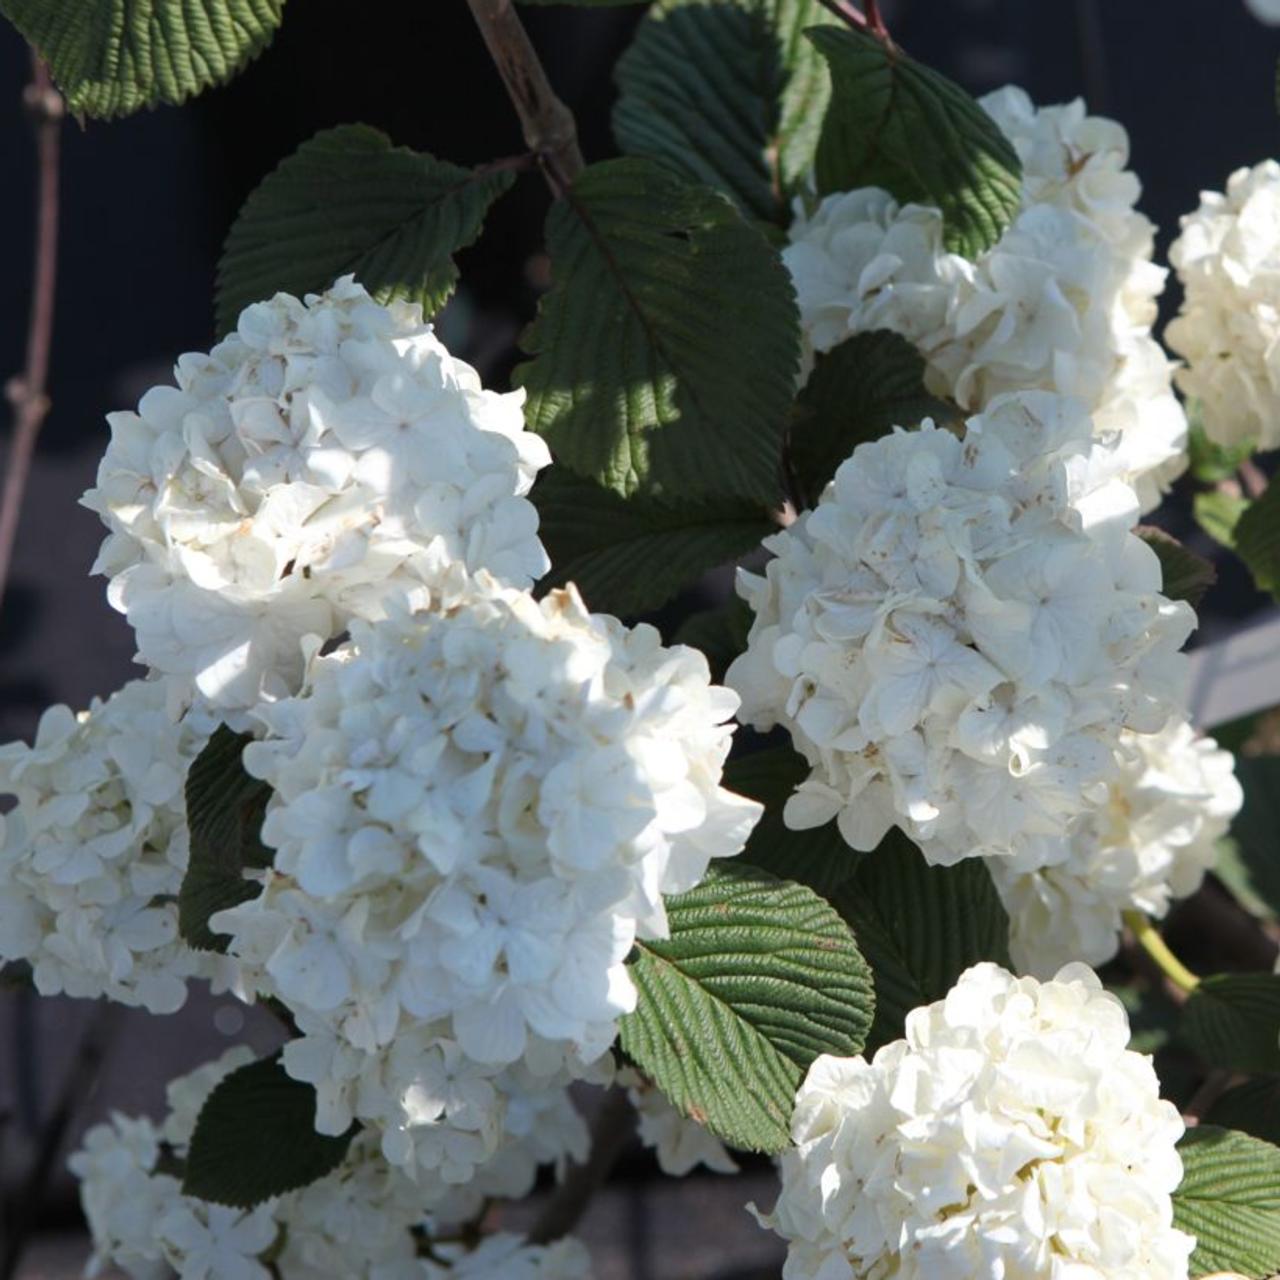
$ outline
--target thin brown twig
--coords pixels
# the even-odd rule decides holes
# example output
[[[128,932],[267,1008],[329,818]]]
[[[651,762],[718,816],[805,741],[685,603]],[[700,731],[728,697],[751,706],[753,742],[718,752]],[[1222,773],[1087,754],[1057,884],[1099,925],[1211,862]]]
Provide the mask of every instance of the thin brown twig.
[[[545,1244],[560,1239],[576,1226],[595,1192],[605,1181],[631,1139],[636,1123],[635,1113],[625,1089],[617,1088],[605,1096],[592,1127],[591,1146],[586,1163],[571,1165],[564,1179],[531,1229],[528,1238],[532,1244]]]
[[[887,43],[891,43],[891,37],[880,10],[879,0],[865,0],[866,18],[870,32],[878,38]]]
[[[1265,472],[1249,457],[1241,462],[1238,468],[1238,473],[1246,493],[1250,498],[1255,500],[1259,498],[1266,492],[1269,482]]]
[[[6,385],[6,396],[13,408],[13,427],[0,502],[0,603],[4,595],[36,440],[50,408],[47,388],[54,310],[59,212],[59,170],[61,123],[66,109],[41,58],[32,50],[32,77],[23,94],[23,103],[34,125],[38,171],[32,295],[24,371]]]
[[[869,29],[868,18],[848,0],[819,0],[820,4],[848,25],[856,29],[865,31]]]
[[[573,114],[553,91],[545,70],[514,7],[513,0],[467,0],[470,8],[521,122],[525,142],[538,158],[555,195],[563,195],[584,166]]]

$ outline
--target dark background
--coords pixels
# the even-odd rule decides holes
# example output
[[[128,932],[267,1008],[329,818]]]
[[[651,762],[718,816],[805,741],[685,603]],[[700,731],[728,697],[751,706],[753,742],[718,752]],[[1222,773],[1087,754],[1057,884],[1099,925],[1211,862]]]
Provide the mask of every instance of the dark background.
[[[86,576],[103,533],[96,517],[75,504],[92,479],[107,436],[104,413],[132,406],[147,387],[165,380],[178,353],[210,346],[213,279],[220,244],[241,202],[270,169],[318,129],[355,120],[375,125],[398,142],[465,164],[523,151],[517,124],[463,0],[292,0],[274,46],[237,81],[186,106],[64,130],[61,256],[51,387],[54,405],[40,442],[7,597],[0,608],[0,741],[29,735],[42,708],[59,700],[80,707],[129,679],[132,642],[127,625],[106,605],[103,580]],[[978,94],[1013,80],[1044,104],[1087,93],[1091,107],[1126,124],[1145,191],[1141,206],[1161,227],[1161,254],[1202,187],[1221,188],[1229,171],[1277,152],[1274,88],[1280,30],[1260,25],[1238,0],[901,0],[884,6],[897,41]],[[448,345],[500,384],[515,360],[515,339],[536,305],[541,225],[548,198],[540,177],[527,174],[492,212],[482,241],[462,256],[463,287],[442,321]],[[29,67],[23,41],[0,20],[0,381],[22,365],[29,299],[34,169],[30,135],[18,105]],[[559,92],[576,113],[587,160],[610,156],[611,70],[643,10],[525,9],[526,20]],[[166,1077],[219,1052],[240,1025],[225,1003],[198,999],[172,1020],[125,1014],[93,1111],[155,1107]],[[84,1004],[0,996],[0,1117],[12,1107],[21,1132],[33,1138],[88,1013]],[[653,1205],[668,1240],[681,1195],[695,1194],[698,1205],[680,1268],[647,1253],[648,1212],[640,1198],[597,1214],[596,1236],[612,1234],[631,1260],[617,1272],[600,1256],[601,1276],[712,1275],[694,1255],[720,1232],[708,1182],[669,1187]],[[1226,564],[1205,608],[1202,634],[1218,635],[1259,603],[1237,566]],[[1174,500],[1160,520],[1207,554],[1214,547],[1188,524],[1185,501]],[[741,1216],[742,1191],[729,1190],[723,1239],[760,1236]],[[46,1220],[71,1220],[70,1185],[63,1181]],[[0,1187],[30,1148],[19,1139],[6,1162],[0,1142]]]

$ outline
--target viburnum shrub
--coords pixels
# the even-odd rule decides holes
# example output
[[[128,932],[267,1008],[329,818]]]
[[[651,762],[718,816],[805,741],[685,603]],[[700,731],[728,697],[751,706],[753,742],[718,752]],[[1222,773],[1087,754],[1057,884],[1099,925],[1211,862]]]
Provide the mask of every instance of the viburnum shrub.
[[[110,1116],[71,1158],[100,1266],[187,1280],[587,1280],[593,1263],[570,1233],[631,1127],[671,1176],[776,1156],[777,1201],[750,1210],[786,1244],[785,1280],[1171,1280],[1280,1272],[1280,975],[1270,969],[1280,900],[1274,796],[1280,769],[1260,732],[1240,765],[1191,716],[1185,646],[1213,567],[1144,519],[1178,480],[1207,532],[1237,551],[1263,590],[1280,588],[1280,508],[1252,452],[1280,444],[1280,168],[1267,159],[1204,194],[1168,253],[1184,291],[1164,349],[1152,330],[1165,281],[1122,124],[1009,87],[978,101],[896,45],[877,9],[835,0],[654,0],[617,67],[616,157],[588,165],[509,0],[468,0],[524,125],[528,154],[467,170],[352,123],[318,133],[265,178],[233,223],[218,270],[216,337],[111,424],[96,483],[82,498],[106,529],[94,570],[135,633],[142,675],[83,711],[49,708],[32,742],[1,746],[0,962],[35,990],[175,1012],[198,981],[275,1013],[282,1044],[265,1058],[242,1046],[170,1084],[164,1116]],[[284,21],[283,0],[0,0],[35,52],[34,114],[110,117],[185,98],[234,74]],[[508,390],[490,389],[432,328],[489,209],[517,181],[549,185],[549,280]],[[718,565],[740,562],[737,598],[666,633],[641,620]],[[1206,905],[1204,956],[1178,958],[1153,923],[1193,894]],[[503,1211],[541,1178],[559,1186],[525,1233]],[[31,431],[44,411],[39,377],[13,395]]]

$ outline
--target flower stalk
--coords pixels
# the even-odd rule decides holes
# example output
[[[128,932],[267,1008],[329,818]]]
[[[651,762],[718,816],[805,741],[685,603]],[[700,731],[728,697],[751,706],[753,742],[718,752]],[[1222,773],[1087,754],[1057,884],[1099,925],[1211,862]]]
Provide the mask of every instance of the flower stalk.
[[[1151,920],[1138,911],[1129,910],[1122,913],[1125,923],[1133,933],[1135,939],[1157,965],[1165,976],[1182,992],[1190,994],[1200,985],[1200,978],[1185,966],[1172,952]]]

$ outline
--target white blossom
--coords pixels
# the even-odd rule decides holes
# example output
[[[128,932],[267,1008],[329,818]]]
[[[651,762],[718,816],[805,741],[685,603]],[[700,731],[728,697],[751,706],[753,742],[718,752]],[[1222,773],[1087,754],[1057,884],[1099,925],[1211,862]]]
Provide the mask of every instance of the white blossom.
[[[1216,860],[1216,846],[1243,802],[1243,792],[1233,773],[1233,758],[1210,738],[1198,736],[1184,719],[1174,717],[1160,734],[1123,734],[1120,747],[1120,769],[1109,784],[1107,802],[1089,814],[1061,844],[1062,860],[1034,871],[1016,872],[999,859],[991,860],[992,874],[1011,917],[1011,954],[1019,969],[1043,977],[1074,958],[1097,966],[1116,954],[1123,912],[1131,910],[1156,918],[1165,916],[1173,900],[1193,893]]]
[[[627,1088],[629,1100],[638,1114],[637,1134],[643,1145],[653,1150],[661,1171],[670,1176],[683,1177],[701,1164],[714,1172],[730,1174],[738,1172],[739,1167],[723,1143],[702,1124],[680,1112],[657,1087],[631,1068],[623,1068],[617,1074],[617,1085]]]
[[[261,837],[275,852],[258,897],[212,918],[212,927],[232,935],[230,953],[296,1012],[304,1037],[286,1050],[286,1069],[318,1086],[320,1127],[340,1133],[354,1116],[379,1124],[387,1158],[461,1184],[492,1155],[501,1137],[509,1068],[519,1064],[545,1085],[557,1085],[605,1053],[636,996],[623,962],[637,938],[666,935],[662,896],[697,884],[712,857],[738,853],[761,808],[719,787],[738,698],[710,684],[706,661],[695,649],[663,647],[655,630],[588,614],[572,588],[539,601],[480,576],[468,588],[417,613],[399,612],[375,624],[352,623],[352,643],[314,663],[304,694],[263,710],[268,736],[245,749],[245,767],[274,789]]]
[[[590,1258],[585,1248],[573,1238],[566,1238],[545,1246],[528,1245],[521,1237],[508,1233],[502,1233],[488,1238],[473,1251],[458,1259],[451,1267],[429,1270],[424,1274],[432,1278],[463,1280],[591,1280]]]
[[[1174,1105],[1161,1099],[1151,1059],[1128,1049],[1129,1029],[1124,1010],[1084,965],[1070,965],[1044,984],[983,963],[966,971],[945,999],[909,1014],[905,1038],[882,1048],[872,1060],[819,1057],[798,1093],[792,1124],[793,1147],[781,1156],[782,1193],[772,1214],[760,1219],[789,1241],[784,1280],[932,1280],[995,1276],[1011,1280],[1063,1280],[1070,1275],[1105,1280],[1185,1280],[1194,1239],[1172,1227],[1172,1196],[1183,1169],[1175,1145],[1185,1127]]]
[[[763,577],[740,571],[739,589],[755,614],[746,650],[725,678],[742,697],[742,717],[761,730],[784,724],[812,769],[783,811],[788,826],[803,830],[837,818],[843,838],[856,849],[872,848],[897,823],[939,864],[979,854],[1005,858],[1011,870],[1028,871],[1061,859],[1061,838],[1107,797],[1122,730],[1159,731],[1179,702],[1185,659],[1177,652],[1195,623],[1190,606],[1163,598],[1158,559],[1131,531],[1138,509],[1132,491],[1115,476],[1115,453],[1091,441],[1089,420],[1076,403],[1044,392],[1002,396],[967,423],[963,438],[926,423],[860,446],[840,468],[816,508],[764,543],[775,554]]]
[[[544,442],[523,428],[523,392],[501,395],[482,389],[476,371],[448,354],[414,304],[377,305],[349,276],[300,303],[285,293],[243,311],[236,331],[207,354],[184,355],[175,369],[176,387],[154,387],[133,412],[110,414],[112,436],[94,487],[82,499],[110,528],[94,570],[110,577],[109,600],[134,626],[141,659],[230,714],[295,691],[303,674],[305,637],[335,637],[354,618],[378,618],[387,592],[430,587],[453,565],[482,569],[515,586],[527,586],[548,567],[527,493],[538,469],[550,461]]]
[[[1203,425],[1210,438],[1227,446],[1252,441],[1263,451],[1280,446],[1280,366],[1276,354],[1280,330],[1280,164],[1270,159],[1249,169],[1241,168],[1230,175],[1225,193],[1202,191],[1198,210],[1181,218],[1181,232],[1168,254],[1184,288],[1181,311],[1165,330],[1166,343],[1187,362],[1176,374],[1180,389],[1200,402]]]
[[[1120,435],[1124,468],[1148,511],[1185,465],[1186,417],[1172,389],[1172,367],[1150,334],[1166,272],[1153,264],[1154,228],[1134,207],[1141,185],[1128,167],[1128,134],[1114,121],[1086,115],[1082,101],[1037,109],[1022,90],[1008,86],[980,102],[1012,142],[1023,165],[1022,208],[994,246],[974,261],[944,251],[940,211],[915,204],[900,207],[886,192],[871,187],[827,196],[810,209],[799,200],[784,257],[795,283],[805,338],[812,352],[826,352],[853,334],[887,328],[912,342],[926,359],[926,385],[969,410],[983,410],[996,396],[1013,391],[1046,390],[1079,398],[1091,412],[1098,436]]]
[[[0,746],[0,793],[16,797],[16,807],[5,816],[0,865],[5,891],[0,900],[0,959],[29,961],[39,992],[90,998],[101,996],[158,1013],[173,1012],[186,1000],[187,978],[210,971],[210,962],[179,939],[176,899],[188,861],[188,844],[183,787],[187,768],[202,748],[211,729],[207,716],[194,712],[176,716],[170,711],[162,682],[136,680],[77,715],[65,706],[53,706],[42,715],[33,745],[19,741]]]

